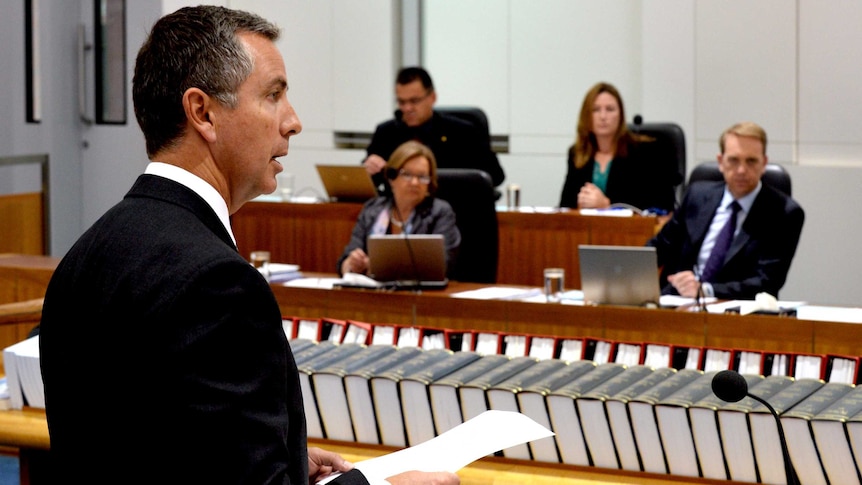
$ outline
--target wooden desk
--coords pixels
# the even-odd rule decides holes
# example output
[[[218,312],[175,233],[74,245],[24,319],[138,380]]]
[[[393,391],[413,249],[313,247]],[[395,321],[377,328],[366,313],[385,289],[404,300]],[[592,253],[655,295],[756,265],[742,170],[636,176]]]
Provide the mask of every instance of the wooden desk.
[[[479,460],[459,471],[462,485],[508,484],[547,485],[630,484],[642,484],[655,485],[668,483],[685,484],[731,484],[735,482],[709,480],[645,473],[541,463],[492,457],[488,457]],[[19,449],[19,458],[21,463],[22,485],[29,485],[32,472],[36,472],[37,464],[46,463],[45,452],[51,447],[44,410],[26,408],[20,411],[0,411],[0,446],[11,446]],[[325,448],[339,453],[347,459],[355,462],[382,455],[396,449],[388,447],[311,439],[309,445]]]
[[[862,341],[862,326],[853,324],[804,320],[772,316],[749,315],[744,316],[655,309],[603,306],[598,307],[496,300],[474,300],[449,297],[451,293],[481,288],[481,284],[452,282],[446,290],[425,292],[298,288],[276,285],[271,286],[284,315],[311,318],[325,317],[374,323],[385,323],[433,328],[444,328],[569,337],[590,337],[629,342],[650,342],[692,346],[822,354],[859,355],[858,342]]]
[[[49,280],[60,259],[44,256],[13,254],[0,254],[0,350],[24,339],[41,318],[41,300],[44,296]],[[0,373],[3,373],[2,361],[0,363]]]
[[[45,256],[7,253],[0,253],[0,304],[15,302],[44,297],[47,286],[55,268],[59,262],[59,258]]]
[[[272,286],[283,314],[312,318],[327,317],[365,321],[372,323],[393,323],[441,328],[474,329],[560,336],[591,336],[623,341],[652,342],[730,348],[853,355],[858,353],[858,342],[862,340],[862,326],[832,322],[819,322],[769,316],[719,315],[666,310],[612,307],[581,307],[572,305],[459,299],[450,297],[450,293],[480,288],[480,284],[453,282],[445,291],[407,292],[381,292],[366,290],[329,290]],[[464,484],[498,484],[521,483],[536,485],[606,483],[714,483],[732,483],[664,475],[656,475],[493,458],[485,458],[471,465],[460,473]],[[27,484],[32,467],[36,471],[50,444],[43,410],[26,409],[22,411],[0,411],[0,446],[19,447],[24,480]],[[24,272],[16,279],[0,279],[0,291],[6,291],[3,285],[23,282],[46,285],[57,260],[41,257],[18,259],[7,255],[0,259],[0,271],[3,261],[16,272]],[[336,450],[355,460],[376,456],[392,449],[315,439],[312,444]]]
[[[587,244],[643,246],[655,233],[657,221],[655,217],[639,217],[582,216],[575,211],[549,213],[498,212],[499,240],[498,283],[538,286],[544,285],[542,271],[545,267],[563,267],[566,271],[566,286],[570,288],[580,288],[580,272],[577,250],[578,245]]]
[[[655,217],[638,217],[583,216],[574,211],[538,213],[500,211],[497,215],[499,232],[499,254],[497,279],[498,283],[537,286],[543,284],[542,269],[546,267],[561,267],[566,269],[566,285],[571,288],[580,288],[577,246],[583,244],[643,245],[654,235],[658,222]],[[254,250],[262,249],[271,251],[273,261],[299,264],[303,271],[320,272],[333,272],[338,258],[349,241],[352,230],[361,208],[361,204],[349,203],[298,204],[278,202],[249,202],[232,217],[232,226],[240,252],[247,257]]]

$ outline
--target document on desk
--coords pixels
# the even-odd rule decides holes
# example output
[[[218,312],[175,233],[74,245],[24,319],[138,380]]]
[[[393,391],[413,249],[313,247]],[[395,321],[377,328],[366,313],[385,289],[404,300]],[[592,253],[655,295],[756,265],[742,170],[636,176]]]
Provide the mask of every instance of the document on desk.
[[[660,306],[664,308],[674,308],[682,306],[691,306],[700,302],[695,298],[685,297],[677,295],[661,295],[659,301]],[[718,300],[714,297],[704,297],[699,301],[705,304],[715,303]]]
[[[489,410],[423,443],[385,455],[355,463],[355,468],[359,469],[370,483],[378,483],[388,477],[411,470],[428,471],[444,471],[455,472],[474,461],[503,449],[554,435],[552,431],[540,425],[527,416],[518,412],[494,410]],[[332,476],[318,483],[324,484],[336,477]]]
[[[591,216],[595,215],[600,216],[630,217],[631,217],[635,214],[634,210],[625,208],[616,208],[594,209],[585,209],[587,208],[578,210],[580,215]]]
[[[529,298],[542,294],[542,289],[538,288],[526,288],[508,287],[490,286],[475,290],[463,291],[449,295],[455,298],[463,298],[489,300],[495,299],[500,300],[517,300]]]

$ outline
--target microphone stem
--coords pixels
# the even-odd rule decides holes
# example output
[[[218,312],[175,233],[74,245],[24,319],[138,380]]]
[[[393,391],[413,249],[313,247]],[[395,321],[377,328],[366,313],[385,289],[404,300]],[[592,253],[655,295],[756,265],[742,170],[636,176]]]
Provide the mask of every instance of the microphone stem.
[[[763,404],[770,412],[775,419],[785,465],[786,480],[788,485],[799,485],[799,481],[791,462],[782,425],[778,414],[772,406],[765,400],[759,397],[746,392],[747,396]]]

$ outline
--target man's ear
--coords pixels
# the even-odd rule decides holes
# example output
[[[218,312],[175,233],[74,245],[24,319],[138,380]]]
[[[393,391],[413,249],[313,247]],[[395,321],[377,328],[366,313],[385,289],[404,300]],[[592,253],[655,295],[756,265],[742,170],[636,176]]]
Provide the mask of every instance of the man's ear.
[[[212,119],[212,109],[215,104],[215,100],[198,88],[190,88],[184,93],[182,102],[189,126],[200,134],[200,136],[210,143],[216,141],[216,135],[214,123]]]

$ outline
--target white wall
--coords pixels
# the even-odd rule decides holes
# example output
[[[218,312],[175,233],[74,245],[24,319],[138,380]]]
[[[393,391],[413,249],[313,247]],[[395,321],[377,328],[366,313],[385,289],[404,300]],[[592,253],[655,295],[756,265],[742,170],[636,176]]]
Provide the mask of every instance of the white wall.
[[[434,77],[440,104],[475,104],[489,114],[492,133],[509,135],[511,153],[500,156],[510,182],[521,183],[523,205],[556,206],[565,172],[565,151],[572,141],[579,104],[587,87],[600,80],[612,81],[623,93],[629,119],[638,112],[648,121],[677,121],[687,134],[689,167],[716,154],[718,133],[733,122],[749,118],[764,125],[770,136],[768,151],[772,162],[785,164],[793,177],[794,195],[808,215],[796,259],[781,298],[857,306],[861,301],[857,250],[862,234],[854,208],[862,206],[862,118],[857,113],[862,100],[862,50],[862,4],[854,0],[763,0],[755,3],[743,0],[471,0],[422,0],[423,61]],[[291,98],[304,124],[303,134],[293,139],[286,165],[296,176],[296,190],[310,194],[323,191],[312,165],[322,162],[357,164],[363,151],[334,149],[333,131],[370,131],[394,111],[393,79],[399,64],[400,0],[318,0],[225,0],[210,2],[259,12],[285,28],[280,45],[287,64]],[[45,17],[43,71],[47,111],[42,125],[23,124],[23,50],[0,50],[0,79],[5,87],[0,101],[0,155],[49,152],[52,158],[52,217],[55,223],[52,252],[60,256],[83,229],[122,195],[145,162],[143,143],[130,110],[130,124],[122,131],[106,127],[84,128],[77,121],[74,36],[88,1],[55,3]],[[127,51],[130,65],[148,27],[158,15],[197,0],[138,0],[126,3],[130,13]],[[24,35],[22,1],[0,0],[0,36],[9,46]]]

